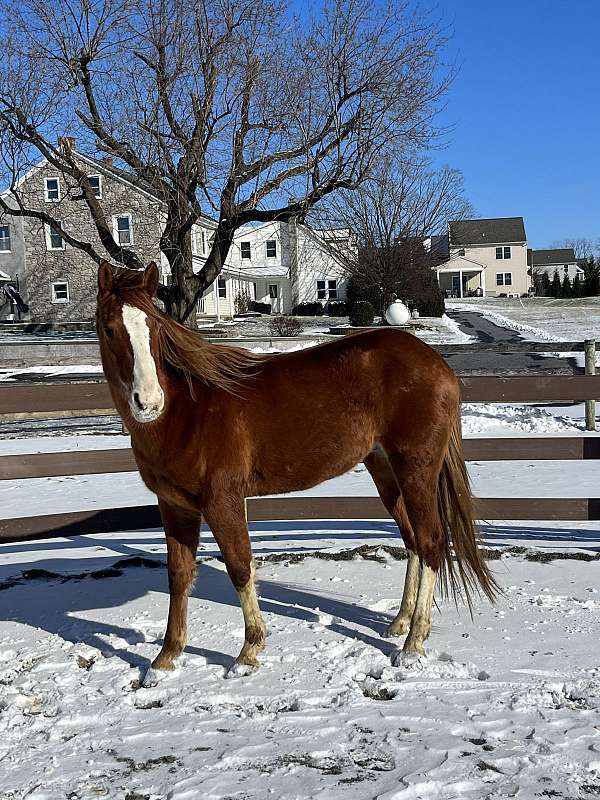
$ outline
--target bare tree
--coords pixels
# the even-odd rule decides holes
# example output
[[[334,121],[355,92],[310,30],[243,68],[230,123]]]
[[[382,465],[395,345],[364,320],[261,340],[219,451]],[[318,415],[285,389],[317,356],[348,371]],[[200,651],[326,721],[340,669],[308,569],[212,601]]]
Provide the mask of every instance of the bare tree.
[[[312,213],[313,224],[317,227],[334,227],[350,229],[358,246],[348,249],[343,240],[329,237],[327,241],[346,275],[351,277],[352,283],[374,301],[377,309],[383,312],[394,295],[402,295],[418,302],[425,299],[419,295],[435,289],[435,277],[430,269],[440,258],[434,242],[426,242],[432,237],[445,232],[448,221],[470,218],[474,210],[465,197],[462,172],[448,167],[433,170],[426,160],[407,160],[388,158],[381,163],[370,177],[352,192],[340,191]]]
[[[170,264],[174,285],[162,288],[162,296],[178,320],[189,320],[199,297],[221,272],[237,227],[253,222],[284,221],[306,212],[334,191],[360,186],[381,153],[392,147],[406,151],[426,146],[435,134],[432,120],[449,78],[438,60],[446,42],[443,29],[427,14],[410,11],[408,3],[391,1],[386,7],[375,0],[328,0],[307,19],[297,20],[284,0],[56,0],[0,0],[6,35],[0,55],[0,125],[4,173],[12,193],[11,201],[0,199],[4,213],[34,217],[58,231],[67,243],[86,252],[97,262],[104,256],[90,241],[80,240],[49,212],[31,209],[19,192],[19,177],[42,156],[81,189],[103,248],[116,262],[139,269],[141,254],[116,242],[101,200],[96,198],[67,138],[73,136],[87,155],[110,154],[159,198],[165,219],[159,246]],[[193,273],[190,230],[203,212],[215,217],[218,226],[207,261],[198,275]]]
[[[552,242],[552,247],[557,248],[566,248],[573,249],[576,259],[587,259],[592,257],[600,252],[600,239],[594,243],[591,239],[580,237],[574,237]]]

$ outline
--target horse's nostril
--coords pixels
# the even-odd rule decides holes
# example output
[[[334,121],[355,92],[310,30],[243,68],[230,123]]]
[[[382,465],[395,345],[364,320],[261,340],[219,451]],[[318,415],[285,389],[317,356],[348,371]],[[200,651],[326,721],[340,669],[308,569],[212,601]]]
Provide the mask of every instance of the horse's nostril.
[[[140,409],[143,409],[143,405],[140,399],[139,393],[135,392],[133,396],[134,402],[136,406]]]

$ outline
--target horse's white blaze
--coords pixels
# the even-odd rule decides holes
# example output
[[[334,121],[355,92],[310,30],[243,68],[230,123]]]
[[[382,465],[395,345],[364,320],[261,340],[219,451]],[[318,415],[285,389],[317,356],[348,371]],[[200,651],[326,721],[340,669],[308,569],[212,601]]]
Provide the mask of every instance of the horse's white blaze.
[[[144,423],[153,421],[159,417],[164,407],[164,393],[158,379],[156,365],[152,356],[150,345],[150,333],[146,316],[141,309],[125,304],[122,309],[123,323],[128,334],[133,352],[133,376],[130,400],[130,407],[132,414],[137,421]]]

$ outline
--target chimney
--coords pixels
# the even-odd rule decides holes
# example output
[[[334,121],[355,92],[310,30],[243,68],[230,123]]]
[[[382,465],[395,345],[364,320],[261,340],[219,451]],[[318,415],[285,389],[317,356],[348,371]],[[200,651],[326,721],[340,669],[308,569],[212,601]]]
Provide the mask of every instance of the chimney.
[[[76,147],[76,139],[73,137],[61,137],[60,141],[65,152],[75,151]]]

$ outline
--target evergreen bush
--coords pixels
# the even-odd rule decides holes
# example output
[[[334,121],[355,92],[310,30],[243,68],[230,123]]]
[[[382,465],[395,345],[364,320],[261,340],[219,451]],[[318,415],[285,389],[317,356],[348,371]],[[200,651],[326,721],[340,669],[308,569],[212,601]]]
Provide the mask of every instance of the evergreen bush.
[[[357,327],[366,327],[372,325],[374,320],[375,311],[371,303],[367,301],[357,301],[349,307],[349,320],[351,325]]]

